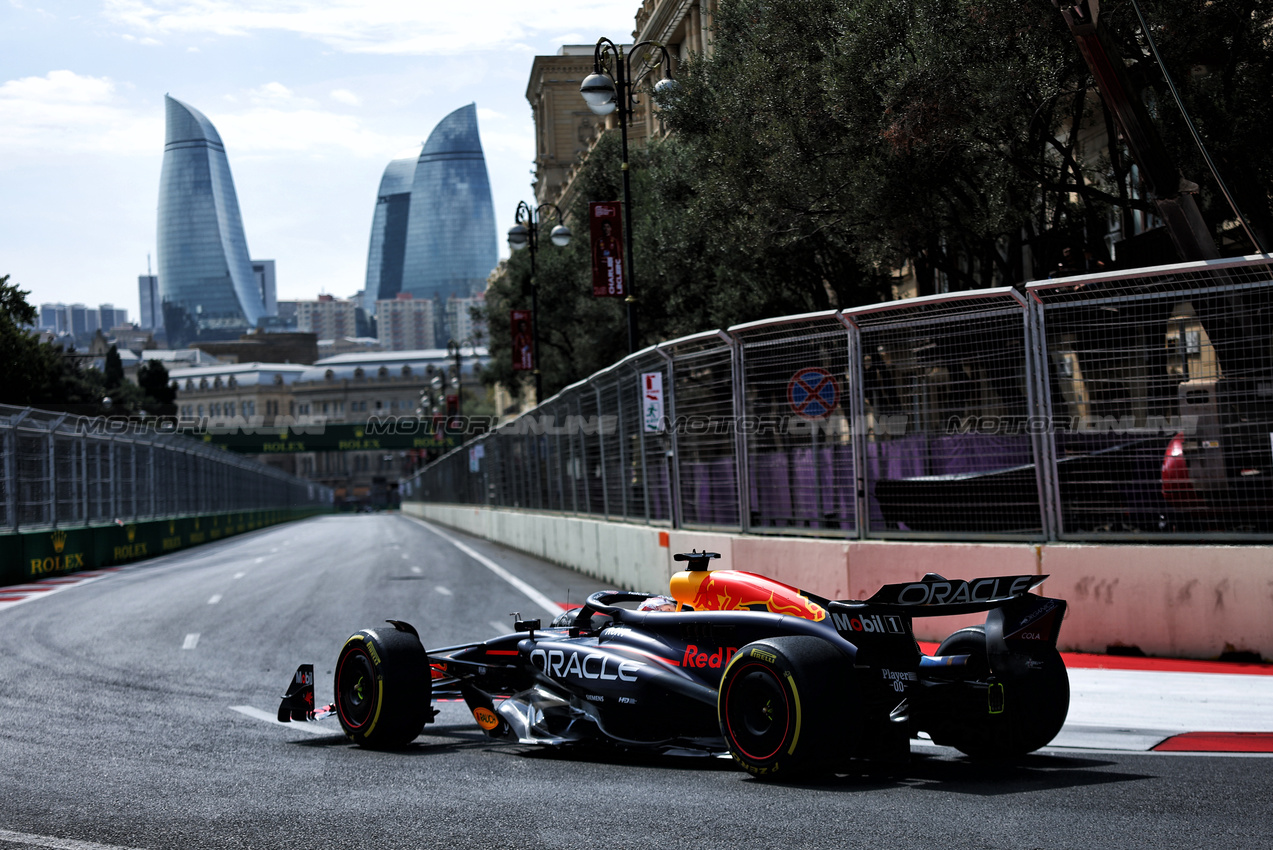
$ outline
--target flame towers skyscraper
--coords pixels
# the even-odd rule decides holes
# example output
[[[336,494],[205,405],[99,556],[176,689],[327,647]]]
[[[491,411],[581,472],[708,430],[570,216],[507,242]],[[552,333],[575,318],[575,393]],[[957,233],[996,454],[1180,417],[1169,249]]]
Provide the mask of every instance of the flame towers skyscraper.
[[[166,141],[161,175],[157,233],[159,292],[169,344],[177,348],[198,340],[232,339],[254,326],[266,311],[250,258],[228,161],[222,142],[213,124],[197,109],[166,95]]]
[[[366,299],[369,304],[376,298],[393,298],[400,293],[408,293],[415,299],[434,299],[440,332],[445,334],[445,304],[448,298],[468,298],[482,292],[499,258],[492,194],[478,130],[476,105],[471,103],[450,113],[436,125],[416,160],[393,160],[383,174],[373,224],[368,261]]]

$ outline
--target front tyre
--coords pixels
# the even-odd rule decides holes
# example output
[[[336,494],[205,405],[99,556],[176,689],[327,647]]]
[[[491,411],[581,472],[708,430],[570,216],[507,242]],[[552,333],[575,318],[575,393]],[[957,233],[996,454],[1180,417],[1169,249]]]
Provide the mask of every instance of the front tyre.
[[[751,774],[764,779],[791,779],[832,769],[848,757],[854,728],[848,678],[852,670],[845,655],[822,639],[808,636],[792,636],[763,640],[746,645],[734,655],[723,674],[718,697],[718,717],[721,730],[733,759]]]
[[[431,715],[431,675],[426,652],[415,633],[392,628],[360,630],[346,641],[338,657],[335,674],[335,704],[341,727],[351,740],[363,747],[385,749],[404,747],[416,738]]]

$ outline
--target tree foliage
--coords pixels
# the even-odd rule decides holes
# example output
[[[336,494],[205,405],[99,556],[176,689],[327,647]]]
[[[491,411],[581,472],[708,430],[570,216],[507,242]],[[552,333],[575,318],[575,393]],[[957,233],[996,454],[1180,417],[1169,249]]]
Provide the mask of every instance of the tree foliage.
[[[1109,258],[1103,238],[1109,218],[1154,209],[1139,193],[1126,154],[1117,146],[1104,158],[1084,149],[1090,125],[1117,135],[1068,28],[1051,0],[792,0],[738,0],[721,6],[713,57],[691,65],[665,111],[672,126],[698,155],[700,185],[712,185],[720,213],[747,208],[761,225],[790,240],[825,231],[865,261],[893,267],[914,259],[922,284],[933,269],[943,271],[955,289],[1017,282],[1046,276],[1066,244]],[[1273,68],[1268,37],[1271,4],[1257,0],[1143,0],[1143,6],[1169,67],[1228,180],[1244,189],[1244,204],[1261,224],[1268,220],[1270,175],[1268,86]],[[1169,154],[1202,189],[1202,208],[1213,228],[1231,216],[1167,91],[1164,78],[1146,49],[1130,2],[1107,0],[1100,7],[1107,28],[1128,62],[1132,82],[1152,96]]]
[[[635,284],[642,344],[739,322],[833,307],[851,307],[890,297],[891,271],[911,267],[923,295],[942,285],[955,290],[1018,283],[1049,276],[1067,247],[1113,264],[1105,238],[1114,220],[1131,236],[1134,216],[1153,215],[1125,149],[1096,150],[1096,137],[1118,137],[1070,31],[1050,0],[733,0],[717,9],[712,56],[681,64],[678,88],[658,104],[674,135],[632,155]],[[1140,0],[1168,68],[1228,185],[1259,233],[1273,235],[1273,152],[1265,142],[1273,128],[1273,0]],[[537,255],[542,366],[547,394],[627,354],[622,302],[590,296],[585,202],[618,200],[622,193],[618,134],[611,130],[596,146],[574,179],[576,239],[565,251],[544,243]],[[1232,217],[1150,55],[1130,0],[1102,0],[1100,11],[1139,95],[1151,102],[1168,154],[1200,188],[1200,206],[1217,234]],[[516,253],[488,297],[492,358],[487,379],[513,385],[507,310],[530,307],[529,256]],[[1240,240],[1227,253],[1248,253],[1252,245]]]
[[[175,414],[175,390],[169,386],[166,369],[156,360],[139,369],[139,379],[146,372],[147,383],[142,386],[126,381],[118,352],[113,345],[106,357],[106,372],[80,366],[79,360],[54,344],[41,342],[29,329],[37,320],[38,312],[25,298],[30,293],[10,283],[7,275],[0,278],[0,362],[5,366],[0,372],[0,404],[36,407],[85,415],[132,415],[145,408],[148,414]],[[110,398],[109,407],[103,402]]]

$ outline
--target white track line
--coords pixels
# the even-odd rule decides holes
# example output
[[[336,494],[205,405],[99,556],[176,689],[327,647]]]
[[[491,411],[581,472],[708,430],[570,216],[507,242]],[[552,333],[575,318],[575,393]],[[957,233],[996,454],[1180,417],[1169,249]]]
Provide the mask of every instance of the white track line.
[[[277,719],[277,715],[271,714],[251,706],[240,706],[229,706],[232,710],[254,719],[313,735],[329,736],[338,734],[342,734],[340,728],[325,727],[306,721],[281,722]]]
[[[222,598],[222,594],[215,594],[211,597],[210,597],[207,604],[212,605],[218,604]]]
[[[182,647],[183,650],[192,650],[196,648],[200,637],[200,633],[188,633],[185,637]]]
[[[0,841],[27,846],[49,848],[56,850],[135,850],[117,845],[110,845],[92,842],[23,833],[0,829]]]
[[[462,552],[478,562],[528,597],[533,602],[541,606],[552,618],[563,611],[562,607],[524,581],[515,576],[507,570],[448,533],[442,531],[430,523],[415,517],[407,517],[449,542]]]
[[[436,586],[435,590],[438,594],[449,597],[453,595],[452,591],[446,587],[442,586]]]

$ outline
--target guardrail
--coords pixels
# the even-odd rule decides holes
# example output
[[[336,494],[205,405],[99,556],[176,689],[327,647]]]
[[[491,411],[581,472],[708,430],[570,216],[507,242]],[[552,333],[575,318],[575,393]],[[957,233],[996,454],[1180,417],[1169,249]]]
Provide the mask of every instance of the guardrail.
[[[1273,263],[1263,256],[1035,282],[1027,286],[962,292],[751,323],[670,341],[641,351],[570,387],[498,430],[470,441],[403,482],[404,499],[560,512],[673,527],[846,538],[1073,540],[1266,540],[1273,536]]]

